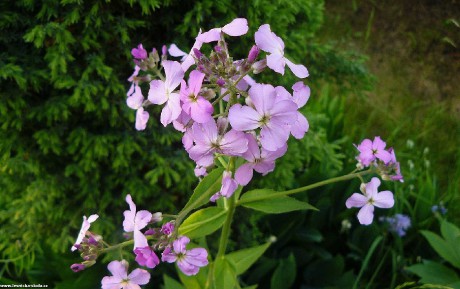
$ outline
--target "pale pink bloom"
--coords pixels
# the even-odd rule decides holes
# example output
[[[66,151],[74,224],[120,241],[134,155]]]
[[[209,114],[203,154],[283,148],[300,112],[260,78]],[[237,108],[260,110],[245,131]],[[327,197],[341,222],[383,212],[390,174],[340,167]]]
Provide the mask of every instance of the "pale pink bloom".
[[[224,171],[223,174],[222,179],[222,183],[220,191],[213,195],[210,199],[210,201],[214,202],[219,198],[223,196],[223,197],[227,198],[231,197],[237,188],[238,187],[238,183],[232,177],[232,172],[230,171]]]
[[[198,36],[196,39],[204,43],[208,43],[221,40],[221,33],[224,33],[230,36],[240,36],[246,34],[248,31],[248,21],[244,18],[237,18],[233,20],[233,21],[221,28],[214,28]]]
[[[373,141],[366,139],[361,142],[357,147],[360,153],[357,159],[365,166],[369,166],[374,160],[379,159],[387,165],[391,160],[391,154],[385,150],[386,144],[378,135]]]
[[[143,269],[134,269],[128,276],[128,262],[125,260],[120,261],[113,261],[108,264],[108,269],[112,274],[114,276],[106,276],[101,280],[102,289],[138,289],[142,288],[138,285],[143,285],[147,284],[150,280],[150,273]]]
[[[183,61],[184,61],[188,54],[178,48],[176,44],[171,44],[168,50],[169,54],[174,57],[180,57],[182,62]]]
[[[184,76],[184,72],[179,62],[166,60],[161,62],[165,72],[165,81],[159,80],[152,80],[150,83],[150,88],[148,96],[148,100],[154,104],[158,104],[160,105],[166,103],[161,113],[160,119],[162,124],[165,126],[178,118],[181,112],[180,101],[180,97],[178,93],[174,91],[180,84]]]
[[[141,248],[137,248],[133,251],[136,255],[135,261],[140,265],[145,267],[152,268],[156,267],[160,262],[159,258],[158,257],[149,245],[145,247]]]
[[[195,248],[190,250],[186,250],[186,246],[190,241],[189,237],[182,236],[174,241],[172,247],[168,247],[163,251],[162,256],[162,261],[170,263],[176,262],[179,268],[184,274],[188,276],[195,275],[199,272],[200,267],[208,265],[208,259],[207,261],[208,254],[205,248]]]
[[[71,248],[71,251],[73,251],[77,250],[77,246],[74,245],[80,245],[82,241],[90,227],[92,222],[96,221],[99,216],[96,214],[92,214],[94,215],[90,215],[88,218],[85,216],[83,216],[83,222],[79,233],[77,239],[74,244]]]
[[[310,96],[310,88],[301,81],[299,81],[292,86],[293,91],[293,95],[292,99],[297,105],[299,109],[304,106],[307,102]],[[297,114],[297,119],[295,123],[291,127],[291,133],[294,137],[298,139],[302,139],[309,128],[309,124],[308,121],[304,115],[298,111]]]
[[[255,34],[255,41],[257,46],[262,50],[266,52],[271,53],[267,57],[267,66],[276,72],[284,75],[284,69],[286,64],[297,77],[302,78],[308,77],[309,73],[306,67],[302,65],[297,65],[293,63],[288,59],[284,57],[284,48],[285,48],[283,40],[270,30],[270,24],[265,24],[260,26],[258,30]]]
[[[212,119],[205,124],[194,123],[192,127],[192,135],[195,145],[188,150],[190,158],[194,160],[199,166],[208,167],[213,163],[214,157],[214,153],[218,153],[231,156],[239,156],[247,150],[247,141],[243,133],[232,129],[223,135],[219,134],[216,122]]]
[[[185,81],[181,81],[180,98],[183,104],[182,103],[182,108],[195,122],[199,123],[203,123],[207,122],[212,119],[213,107],[210,102],[203,97],[199,95],[205,75],[197,70],[193,70],[189,75],[188,86],[186,85]]]
[[[378,178],[374,177],[369,183],[361,185],[361,190],[362,194],[355,193],[346,200],[346,207],[348,208],[357,207],[361,208],[359,211],[357,216],[360,223],[364,225],[368,225],[372,223],[374,215],[374,206],[381,208],[389,208],[393,207],[394,203],[393,193],[389,191],[378,192],[378,188],[381,183]]]
[[[290,130],[286,129],[286,125],[292,125],[297,119],[297,106],[292,100],[286,100],[276,101],[276,92],[273,86],[265,84],[254,84],[249,91],[249,97],[253,107],[236,104],[231,107],[229,111],[229,120],[233,128],[238,131],[248,131],[261,128],[260,137],[261,144],[266,150],[275,151],[284,146],[289,138]]]
[[[235,174],[235,179],[240,185],[244,186],[249,183],[253,176],[253,170],[254,170],[263,175],[265,175],[274,170],[275,166],[275,160],[279,158],[285,154],[287,150],[287,144],[275,151],[269,151],[263,148],[259,148],[259,146],[255,138],[252,134],[246,134],[246,138],[248,139],[248,150],[241,156],[249,162],[240,166],[237,170]]]
[[[124,232],[133,232],[134,236],[134,248],[143,247],[149,246],[147,240],[143,233],[140,230],[146,227],[152,218],[152,214],[146,210],[136,211],[136,206],[132,200],[131,196],[129,193],[126,197],[126,202],[129,204],[130,210],[124,211],[124,216],[125,218],[123,222]]]

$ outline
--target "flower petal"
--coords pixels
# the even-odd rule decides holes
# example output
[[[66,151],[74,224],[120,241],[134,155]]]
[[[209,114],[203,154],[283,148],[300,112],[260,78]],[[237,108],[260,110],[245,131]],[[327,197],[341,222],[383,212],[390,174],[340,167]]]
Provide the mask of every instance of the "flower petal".
[[[168,96],[166,91],[165,84],[163,81],[159,80],[152,80],[150,83],[150,88],[148,94],[148,100],[154,104],[161,104],[165,103],[168,99]]]
[[[164,67],[166,79],[165,82],[165,86],[168,91],[171,92],[178,87],[182,80],[184,76],[184,72],[182,68],[180,63],[176,61],[171,61],[166,60],[162,61],[162,63],[163,68]]]
[[[275,151],[285,145],[289,137],[290,131],[284,127],[279,125],[276,123],[271,122],[269,125],[265,126],[261,129],[260,136],[260,141],[263,148],[269,151]]]
[[[345,203],[347,208],[358,207],[362,207],[367,204],[368,200],[369,199],[365,196],[361,194],[357,193],[353,193],[346,201],[346,203]]]
[[[375,207],[369,204],[366,204],[360,209],[357,216],[360,223],[360,224],[364,225],[368,225],[372,223],[374,215],[373,212]]]
[[[180,98],[179,94],[173,93],[171,93],[169,98],[161,113],[160,119],[161,123],[165,126],[167,125],[178,118],[181,112],[180,102]]]
[[[389,191],[384,191],[380,192],[373,198],[375,206],[381,208],[390,208],[394,206],[394,200],[393,193]]]
[[[188,54],[178,48],[177,45],[173,44],[171,44],[168,50],[168,52],[171,56],[176,57],[182,57],[187,55]]]
[[[282,55],[284,51],[284,43],[281,38],[271,31],[270,26],[269,24],[265,24],[260,26],[258,30],[255,34],[255,42],[258,47],[262,50],[266,52],[281,54]]]
[[[128,276],[130,282],[140,285],[144,285],[148,283],[150,280],[150,273],[147,271],[143,269],[138,269],[140,268],[133,270]]]
[[[123,260],[121,261],[113,261],[108,264],[108,269],[115,278],[124,279],[128,278],[127,277],[128,264],[127,261]]]
[[[248,163],[241,165],[236,171],[235,175],[235,179],[240,185],[244,186],[248,184],[251,180],[253,176],[253,169],[252,164]]]
[[[309,124],[307,119],[306,119],[304,115],[303,115],[299,112],[297,112],[297,121],[293,124],[291,126],[291,134],[297,139],[302,139],[309,128]]]
[[[220,28],[214,28],[210,30],[204,33],[203,33],[197,37],[197,40],[202,42],[204,43],[208,43],[218,41],[220,40],[221,36],[222,29]]]
[[[286,58],[285,59],[286,63],[290,69],[294,74],[295,75],[300,78],[305,78],[309,76],[309,73],[307,69],[304,65],[299,64],[295,64]],[[268,66],[268,63],[267,64]]]
[[[230,123],[235,130],[242,131],[252,130],[257,128],[260,126],[259,123],[260,116],[258,112],[252,108],[247,106],[243,106],[239,104],[235,104],[230,108],[228,118]]]
[[[246,19],[244,18],[236,18],[231,22],[223,27],[222,31],[228,35],[233,36],[240,36],[246,34],[248,31],[248,23]]]
[[[272,115],[271,111],[274,107],[276,98],[276,92],[275,88],[271,85],[265,84],[256,84],[251,87],[248,93],[253,104],[260,116],[267,115]]]
[[[297,104],[298,108],[300,108],[304,106],[308,100],[311,92],[309,86],[305,85],[302,81],[299,81],[292,86],[293,92],[293,98],[292,100]]]
[[[149,113],[145,111],[144,111],[143,107],[141,107],[137,110],[136,115],[135,128],[140,131],[143,130],[145,130],[147,123],[149,119]]]
[[[282,75],[284,75],[285,65],[286,64],[285,60],[286,60],[283,55],[277,53],[273,53],[269,55],[267,55],[267,66],[274,71],[281,74]]]

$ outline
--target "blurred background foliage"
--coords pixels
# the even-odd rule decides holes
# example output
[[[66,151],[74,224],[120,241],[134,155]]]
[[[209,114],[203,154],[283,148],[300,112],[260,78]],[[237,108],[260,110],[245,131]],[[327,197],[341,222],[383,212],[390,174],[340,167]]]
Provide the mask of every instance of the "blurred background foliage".
[[[276,189],[292,188],[351,171],[355,164],[353,143],[378,134],[395,148],[406,181],[402,184],[384,184],[396,194],[397,204],[391,211],[377,212],[385,216],[400,213],[411,216],[412,226],[402,239],[377,220],[371,227],[357,226],[355,211],[345,210],[344,200],[360,186],[358,181],[328,186],[298,196],[321,208],[320,212],[266,216],[243,210],[237,212],[231,245],[234,249],[253,246],[274,235],[278,240],[255,266],[243,276],[242,283],[261,283],[259,288],[277,288],[278,284],[299,288],[392,288],[404,282],[417,281],[418,277],[404,269],[425,259],[443,261],[419,233],[421,229],[439,232],[439,219],[445,218],[459,225],[460,158],[459,37],[460,6],[454,1],[343,1],[333,0],[223,1],[137,0],[114,1],[46,0],[0,1],[0,256],[0,284],[42,283],[54,288],[98,288],[106,269],[102,262],[77,275],[67,268],[79,258],[68,251],[81,225],[82,216],[97,213],[101,216],[93,228],[113,243],[122,239],[122,212],[127,208],[123,198],[128,192],[143,209],[175,213],[184,204],[197,182],[193,174],[193,164],[183,150],[178,132],[164,127],[158,121],[159,109],[154,109],[146,132],[134,130],[134,112],[125,106],[128,78],[134,69],[129,50],[140,42],[149,49],[173,42],[186,51],[190,48],[200,27],[205,30],[224,25],[236,17],[247,17],[251,28],[247,36],[229,42],[236,57],[245,57],[253,42],[253,34],[262,23],[269,23],[274,31],[285,40],[287,56],[308,67],[311,75],[306,82],[312,87],[312,97],[303,111],[310,122],[310,130],[302,141],[290,140],[288,154],[277,163],[277,169],[267,177],[255,179],[250,188],[270,187]],[[256,79],[290,87],[296,81],[290,73],[281,79],[275,73]],[[154,281],[146,288],[160,288],[163,273],[175,276],[172,266],[161,266],[153,272]],[[431,207],[441,203],[447,208],[447,214],[432,213]],[[283,269],[294,273],[282,275]]]

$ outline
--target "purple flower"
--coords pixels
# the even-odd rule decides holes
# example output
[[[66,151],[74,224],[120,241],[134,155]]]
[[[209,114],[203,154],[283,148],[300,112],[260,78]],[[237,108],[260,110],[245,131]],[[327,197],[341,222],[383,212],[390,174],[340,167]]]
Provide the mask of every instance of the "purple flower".
[[[196,39],[204,43],[208,43],[221,40],[221,33],[224,33],[230,36],[240,36],[246,34],[248,31],[248,24],[246,19],[242,18],[237,18],[233,20],[233,21],[221,28],[214,28],[198,36]]]
[[[275,166],[275,160],[285,154],[287,150],[287,144],[275,151],[269,151],[263,148],[260,149],[255,138],[252,134],[245,134],[248,141],[248,150],[241,156],[249,162],[240,166],[237,170],[235,174],[235,178],[238,183],[243,186],[247,185],[253,177],[253,170],[264,175],[274,170]]]
[[[379,192],[377,190],[381,183],[378,178],[374,177],[369,183],[361,185],[361,190],[362,194],[355,193],[347,199],[346,204],[346,208],[356,207],[360,207],[360,209],[357,216],[360,223],[364,225],[368,225],[372,223],[374,215],[373,216],[374,206],[381,208],[389,208],[393,207],[394,203],[393,193],[389,191],[385,191]]]
[[[71,248],[71,251],[74,251],[78,249],[78,247],[77,245],[81,244],[82,241],[90,227],[92,222],[96,221],[99,216],[96,214],[92,214],[94,215],[90,215],[88,219],[86,216],[83,216],[83,222],[77,238],[77,239],[74,244]]]
[[[128,262],[125,260],[120,261],[113,261],[108,264],[108,269],[112,274],[114,276],[106,276],[101,280],[102,289],[140,289],[140,285],[144,285],[148,283],[150,279],[150,273],[143,269],[135,269],[128,275],[127,271],[128,269]]]
[[[231,197],[237,188],[238,187],[238,183],[232,178],[232,172],[230,171],[223,171],[222,183],[220,191],[215,194],[211,197],[210,201],[215,202],[218,198],[222,197],[222,196],[227,198]]]
[[[265,84],[254,84],[249,91],[249,97],[254,107],[246,106],[242,106],[238,104],[233,105],[229,111],[229,121],[233,128],[238,131],[246,131],[253,130],[257,128],[261,128],[260,136],[260,140],[263,148],[270,151],[276,151],[285,145],[289,137],[290,131],[286,126],[294,123],[297,119],[297,106],[293,101],[287,100],[283,100],[276,102],[276,92],[273,86]]]
[[[374,160],[379,159],[386,164],[391,161],[391,154],[385,150],[386,143],[382,141],[380,137],[378,136],[374,138],[374,142],[369,139],[363,140],[357,147],[360,153],[357,159],[365,166],[369,166]]]
[[[188,87],[184,81],[181,82],[180,98],[183,103],[182,108],[192,119],[198,123],[203,123],[207,122],[212,119],[213,107],[210,102],[201,96],[199,94],[205,75],[197,70],[193,70],[190,74],[188,83]]]
[[[248,56],[248,62],[252,64],[253,63],[254,63],[257,58],[259,54],[260,50],[257,46],[258,45],[253,45],[253,46],[250,50]]]
[[[147,51],[143,48],[142,44],[139,44],[137,48],[133,48],[131,51],[132,56],[137,59],[140,60],[146,59],[147,57]]]
[[[178,118],[181,112],[180,101],[180,97],[178,93],[173,92],[180,84],[184,76],[184,72],[177,61],[161,61],[164,68],[166,77],[165,81],[159,80],[152,80],[150,83],[150,89],[148,95],[148,100],[154,104],[166,104],[161,113],[160,119],[162,124],[165,126]]]
[[[179,268],[184,274],[188,276],[195,275],[198,273],[200,267],[206,266],[208,263],[207,257],[208,255],[207,251],[203,248],[195,248],[190,250],[186,250],[186,246],[190,241],[189,237],[182,236],[173,242],[172,247],[167,247],[162,254],[162,261],[170,263],[176,262]]]
[[[188,54],[178,48],[176,44],[171,44],[168,50],[169,54],[174,57],[181,57],[181,61],[184,61]]]
[[[262,50],[266,52],[271,53],[267,57],[267,66],[276,72],[284,75],[284,69],[286,64],[297,77],[302,78],[308,77],[309,73],[306,67],[302,65],[297,65],[291,62],[291,61],[284,57],[284,44],[283,40],[270,30],[270,24],[265,24],[260,26],[258,30],[255,34],[255,41],[257,46]]]
[[[389,230],[395,233],[400,237],[402,237],[406,235],[406,231],[411,227],[411,221],[409,216],[401,214],[396,214],[392,217],[381,217],[380,220],[389,224]]]
[[[147,240],[143,233],[140,230],[147,226],[149,222],[150,222],[152,218],[152,214],[145,210],[143,210],[136,212],[136,206],[132,200],[132,199],[129,193],[126,197],[126,202],[129,204],[130,210],[124,211],[124,216],[125,218],[123,222],[124,232],[134,232],[134,248],[143,247],[148,246]]]
[[[199,166],[208,167],[213,163],[214,158],[213,154],[218,153],[231,156],[239,156],[247,150],[247,141],[243,133],[235,130],[231,130],[223,135],[220,135],[215,121],[212,119],[205,124],[194,123],[192,127],[192,135],[195,145],[188,150],[190,156]]]
[[[160,262],[159,258],[157,256],[150,246],[146,246],[146,247],[141,248],[137,248],[133,251],[136,255],[135,261],[141,266],[144,266],[149,268],[153,268],[157,266]]]
[[[391,180],[396,181],[404,182],[404,180],[400,170],[400,164],[401,163],[397,162],[395,153],[393,149],[394,148],[389,148],[388,151],[390,154],[391,158],[389,164],[387,165],[388,169],[388,172],[386,173],[389,177]]]

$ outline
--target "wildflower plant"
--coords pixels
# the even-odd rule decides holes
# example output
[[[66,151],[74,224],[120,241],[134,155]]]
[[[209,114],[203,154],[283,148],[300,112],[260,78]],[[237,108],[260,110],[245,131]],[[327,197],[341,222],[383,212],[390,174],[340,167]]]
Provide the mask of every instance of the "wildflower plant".
[[[345,202],[348,208],[359,207],[358,220],[362,225],[372,224],[374,208],[391,208],[394,204],[393,192],[377,190],[381,182],[376,176],[366,183],[363,177],[378,174],[382,180],[403,181],[393,148],[387,149],[384,141],[376,136],[373,141],[366,139],[356,146],[359,152],[357,169],[348,174],[302,187],[285,191],[277,191],[267,188],[244,191],[244,187],[249,184],[255,171],[264,176],[275,170],[276,161],[286,153],[290,136],[301,140],[309,130],[308,119],[298,110],[309,101],[310,89],[303,80],[310,74],[303,64],[295,64],[285,56],[284,41],[272,31],[268,23],[260,26],[254,36],[255,42],[244,59],[233,59],[226,37],[245,37],[249,29],[247,19],[238,18],[224,26],[204,32],[200,31],[188,53],[173,44],[162,47],[160,54],[155,48],[149,52],[140,44],[131,51],[135,65],[134,72],[128,80],[131,84],[127,94],[126,104],[136,111],[135,130],[146,130],[150,121],[158,121],[150,117],[152,106],[161,105],[160,123],[164,126],[172,126],[182,134],[182,143],[190,158],[196,163],[195,174],[201,180],[186,204],[176,215],[138,210],[130,193],[125,198],[130,209],[124,212],[123,229],[128,240],[111,246],[100,236],[90,230],[90,223],[96,221],[98,215],[85,216],[82,229],[72,249],[78,249],[84,261],[70,266],[75,271],[81,271],[93,265],[101,254],[120,249],[131,250],[138,265],[152,270],[163,263],[175,263],[180,271],[191,278],[203,271],[206,277],[197,279],[201,288],[239,288],[237,276],[243,274],[264,252],[271,242],[233,252],[226,252],[235,209],[242,207],[273,214],[302,210],[316,210],[311,204],[295,199],[291,195],[336,182],[360,178],[362,194],[355,193]],[[102,288],[137,288],[150,282],[150,273],[145,269],[135,269],[128,275],[128,262],[124,259],[111,261],[108,268],[112,275],[102,278]],[[299,80],[290,88],[257,82],[257,74],[273,71],[284,76],[286,64]],[[221,229],[217,253],[210,253],[207,248],[193,244],[194,240],[205,237]],[[207,56],[202,49],[206,44],[213,48]]]

